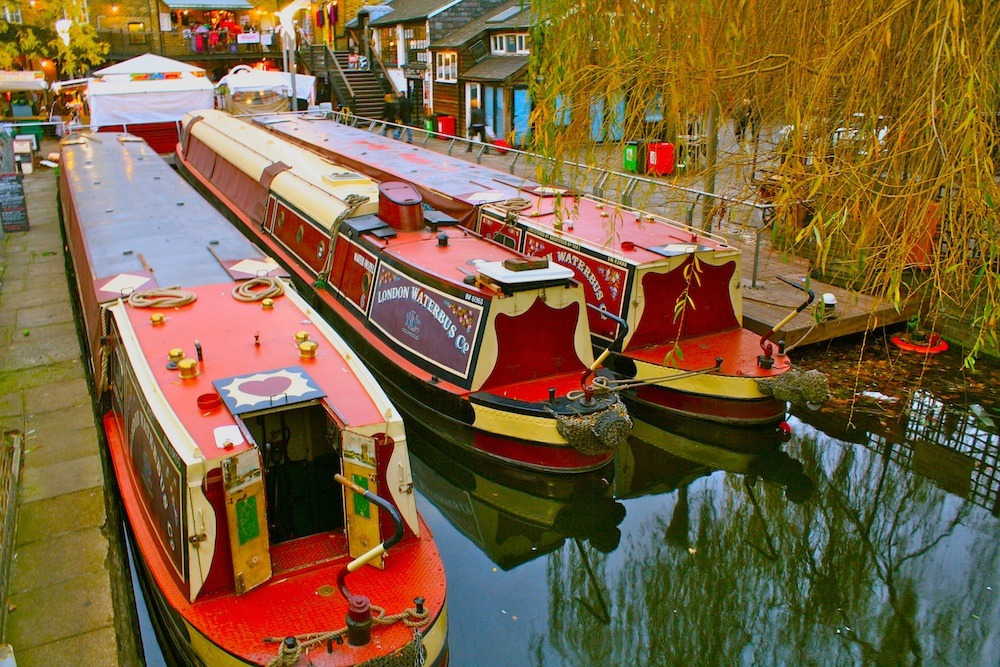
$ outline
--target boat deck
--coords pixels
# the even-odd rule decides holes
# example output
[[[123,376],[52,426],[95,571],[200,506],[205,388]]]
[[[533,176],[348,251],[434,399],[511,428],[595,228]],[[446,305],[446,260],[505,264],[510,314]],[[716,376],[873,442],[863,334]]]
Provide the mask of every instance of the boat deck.
[[[193,289],[199,299],[192,304],[169,311],[166,322],[158,326],[151,326],[148,311],[132,308],[125,310],[159,390],[158,394],[178,417],[208,460],[233,453],[219,440],[231,432],[225,428],[234,424],[231,413],[221,405],[206,410],[198,402],[199,397],[219,391],[238,410],[261,410],[305,399],[316,400],[323,397],[347,425],[366,425],[382,423],[384,418],[364,382],[327,336],[324,325],[287,295],[276,299],[272,310],[263,310],[259,303],[239,302],[231,296],[232,283]],[[177,371],[166,368],[167,352],[173,348],[182,348],[188,357],[195,358],[194,340],[201,344],[204,358],[197,378],[181,380]],[[305,330],[319,344],[316,359],[299,358],[295,334]],[[246,447],[241,435],[233,432],[235,452]],[[248,375],[239,381],[229,379]]]
[[[433,188],[447,199],[461,200],[461,207],[500,201],[514,197],[525,197],[525,188],[536,183],[526,176],[532,166],[529,160],[520,160],[516,176],[506,172],[513,155],[482,155],[482,166],[471,161],[474,154],[457,153],[455,157],[448,154],[451,142],[429,141],[419,149],[374,133],[328,121],[276,115],[260,117],[272,130],[302,143],[309,142],[328,147],[330,151],[357,155],[355,168],[364,170],[366,161],[377,161],[379,167],[406,181],[426,171],[433,173]],[[761,335],[765,334],[804,300],[804,294],[777,277],[805,284],[810,268],[808,260],[789,256],[770,247],[766,233],[762,237],[756,287],[751,287],[753,276],[754,238],[742,238],[739,230],[722,230],[730,245],[742,251],[743,313],[745,327]],[[819,324],[812,307],[797,315],[773,336],[774,340],[784,340],[790,345],[807,345],[863,332],[872,328],[905,322],[920,310],[920,301],[915,297],[907,300],[899,311],[887,300],[817,281],[810,280],[818,302],[826,291],[835,295],[838,306]],[[622,253],[630,261],[647,261],[646,253],[639,250]],[[428,150],[438,154],[432,161],[425,155]],[[422,132],[415,129],[415,141],[421,141]]]

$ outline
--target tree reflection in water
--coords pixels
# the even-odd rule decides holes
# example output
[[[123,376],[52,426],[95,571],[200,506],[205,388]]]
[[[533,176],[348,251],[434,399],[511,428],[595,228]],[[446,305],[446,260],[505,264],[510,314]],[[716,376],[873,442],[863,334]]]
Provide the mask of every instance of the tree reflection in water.
[[[656,446],[634,439],[617,455],[612,494],[523,499],[517,512],[504,502],[502,486],[488,486],[480,479],[468,498],[491,499],[488,523],[481,508],[463,514],[467,527],[525,521],[519,510],[551,506],[553,520],[546,524],[547,546],[518,557],[478,538],[474,542],[505,569],[487,578],[468,545],[448,536],[448,523],[431,521],[448,569],[452,614],[450,626],[453,665],[501,665],[960,664],[1000,665],[999,543],[997,436],[976,419],[963,417],[918,391],[906,419],[895,425],[872,421],[848,432],[840,416],[812,412],[790,420],[795,434],[788,444],[747,454],[746,447],[711,446],[668,434]],[[604,506],[616,512],[606,517],[587,508]],[[448,514],[441,489],[434,504]],[[513,607],[517,623],[501,623]],[[424,493],[423,475],[417,475],[417,486]]]

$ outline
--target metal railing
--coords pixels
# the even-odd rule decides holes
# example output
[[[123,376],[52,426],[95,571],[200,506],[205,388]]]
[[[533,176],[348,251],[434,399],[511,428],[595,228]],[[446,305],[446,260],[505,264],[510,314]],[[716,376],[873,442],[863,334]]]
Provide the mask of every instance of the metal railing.
[[[280,56],[281,50],[277,35],[273,33],[271,43],[267,45],[260,43],[238,43],[236,34],[223,30],[215,30],[204,32],[187,31],[188,37],[181,31],[162,32],[158,31],[135,31],[102,29],[97,31],[98,39],[109,45],[109,57],[133,56],[151,53],[167,57],[220,56],[234,55],[241,56],[264,56],[275,57]],[[260,33],[263,39],[265,33]]]
[[[712,231],[693,224],[698,209],[706,216],[711,215],[714,207],[720,204],[729,207],[730,218],[741,219],[741,225],[752,230],[754,247],[751,287],[757,288],[761,251],[761,235],[771,229],[776,208],[773,203],[756,201],[714,193],[638,174],[603,168],[562,159],[561,165],[578,171],[593,178],[590,192],[595,198],[608,201],[614,191],[609,185],[614,181],[620,185],[615,203],[624,209],[636,211],[633,207],[635,193],[641,185],[653,190],[666,191],[677,196],[673,201],[683,209],[684,222],[663,215],[663,220],[698,233],[713,236]],[[512,147],[499,148],[495,145],[412,126],[408,127],[384,120],[357,116],[338,119],[354,127],[385,135],[390,129],[403,132],[407,129],[424,134],[421,145],[426,146],[430,139],[437,138],[448,142],[446,153],[452,157],[456,147],[471,147],[477,164],[482,164],[482,156],[491,149],[508,158],[507,171],[514,176],[519,162],[555,162],[555,159]],[[745,209],[741,214],[733,214],[732,210],[737,207]]]

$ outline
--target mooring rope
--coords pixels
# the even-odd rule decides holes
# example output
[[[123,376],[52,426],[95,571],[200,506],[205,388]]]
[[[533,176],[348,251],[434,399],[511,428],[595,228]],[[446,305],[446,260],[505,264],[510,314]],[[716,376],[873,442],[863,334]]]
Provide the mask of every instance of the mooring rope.
[[[301,657],[313,648],[329,641],[344,637],[347,633],[347,627],[336,630],[316,633],[309,633],[293,636],[296,641],[292,647],[286,642],[287,638],[266,637],[263,641],[267,643],[280,643],[278,654],[268,663],[267,667],[291,667],[297,664]],[[373,620],[374,624],[385,626],[400,622],[409,627],[416,629],[426,625],[429,619],[429,614],[426,610],[419,612],[412,607],[393,615],[385,615],[385,609],[372,604]]]
[[[232,291],[232,295],[236,300],[244,302],[256,302],[261,301],[266,298],[272,298],[280,296],[284,293],[284,288],[279,279],[268,276],[263,276],[248,280],[235,286]],[[257,292],[257,288],[265,288]]]
[[[192,303],[197,299],[197,295],[193,292],[174,287],[170,288],[160,288],[133,292],[126,297],[128,304],[136,308],[171,308],[180,307]]]
[[[602,376],[598,376],[593,379],[592,386],[595,394],[600,395],[648,385],[685,379],[696,376],[711,373],[719,369],[716,365],[704,369],[700,369],[638,380],[632,379],[615,379]],[[585,395],[582,390],[572,390],[565,396],[570,400],[577,400]]]

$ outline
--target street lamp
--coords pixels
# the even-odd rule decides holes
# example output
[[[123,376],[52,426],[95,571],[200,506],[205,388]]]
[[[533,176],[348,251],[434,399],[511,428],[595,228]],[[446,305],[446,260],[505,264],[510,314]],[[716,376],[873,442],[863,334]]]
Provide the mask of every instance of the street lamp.
[[[294,28],[294,15],[299,11],[310,5],[311,0],[294,0],[290,4],[276,13],[282,32],[282,44],[286,57],[290,79],[291,95],[290,106],[292,111],[297,111],[297,95],[295,81],[296,62],[295,58],[296,48],[296,36]]]

